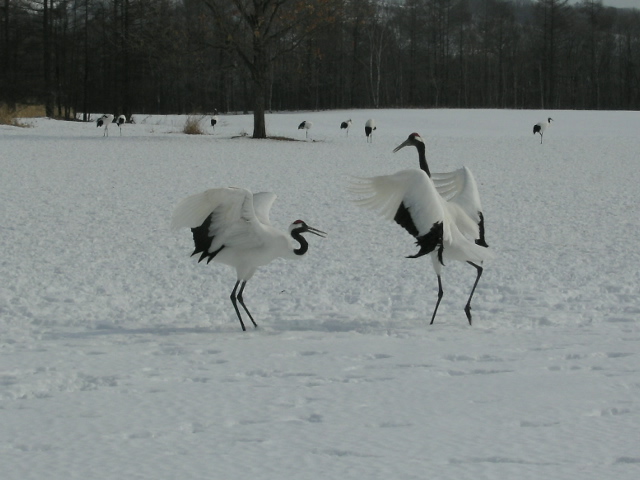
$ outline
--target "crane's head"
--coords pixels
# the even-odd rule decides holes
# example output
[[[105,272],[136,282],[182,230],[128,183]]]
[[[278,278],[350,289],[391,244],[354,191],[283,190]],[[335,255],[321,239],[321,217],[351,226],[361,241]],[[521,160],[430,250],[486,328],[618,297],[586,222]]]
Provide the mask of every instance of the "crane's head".
[[[550,116],[548,119],[548,122],[550,125],[553,120]]]
[[[417,148],[424,145],[424,141],[420,135],[416,133],[411,133],[408,137],[403,143],[396,147],[393,151],[395,153],[401,149],[407,146],[413,146]]]
[[[296,220],[290,225],[289,230],[290,232],[303,233],[308,232],[324,238],[327,234],[324,232],[309,226],[305,222],[301,220]]]

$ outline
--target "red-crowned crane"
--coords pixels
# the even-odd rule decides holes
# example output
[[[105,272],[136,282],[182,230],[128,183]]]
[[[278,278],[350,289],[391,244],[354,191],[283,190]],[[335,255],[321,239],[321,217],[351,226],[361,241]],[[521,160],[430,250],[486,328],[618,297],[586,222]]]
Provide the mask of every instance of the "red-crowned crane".
[[[372,143],[373,139],[372,134],[372,132],[377,129],[375,120],[373,118],[366,120],[365,127],[365,132],[367,139],[367,143]]]
[[[122,128],[121,130],[122,125],[126,123],[126,117],[125,115],[121,115],[117,118],[116,123],[120,130],[120,136],[122,136]]]
[[[211,118],[210,123],[213,131],[214,130],[215,132],[215,127],[218,122],[219,118],[218,117],[218,111],[214,109],[214,113]]]
[[[309,121],[304,121],[299,124],[298,129],[303,129],[305,130],[306,138],[308,138],[308,133],[309,129],[311,129],[313,125],[313,123]]]
[[[350,119],[346,121],[344,121],[342,122],[340,128],[346,130],[346,136],[348,137],[349,130],[352,124],[352,120]]]
[[[484,219],[476,182],[470,170],[465,167],[452,172],[431,175],[426,159],[424,140],[417,134],[413,132],[404,143],[395,148],[394,153],[406,146],[415,146],[419,154],[420,169],[404,170],[392,175],[364,178],[349,187],[352,192],[361,196],[355,203],[376,211],[388,219],[392,219],[415,237],[419,252],[406,258],[417,258],[429,253],[438,281],[438,298],[429,324],[433,324],[443,293],[441,275],[442,268],[449,259],[467,262],[476,269],[477,275],[464,310],[469,324],[472,325],[471,300],[483,271],[482,263],[494,257],[484,239]]]
[[[106,136],[108,137],[108,128],[109,126],[112,122],[114,118],[114,115],[110,114],[105,114],[98,118],[96,124],[96,125],[99,129],[99,127],[104,127],[103,137]]]
[[[550,116],[546,121],[543,121],[539,122],[533,126],[533,134],[539,133],[541,137],[541,145],[543,142],[543,135],[545,131],[550,125],[553,120]]]
[[[308,244],[302,234],[306,232],[324,237],[326,233],[311,227],[301,220],[297,220],[291,224],[287,234],[271,226],[269,218],[269,211],[276,197],[273,193],[265,192],[254,194],[245,189],[232,187],[212,189],[186,198],[178,204],[173,214],[171,225],[174,229],[186,227],[191,229],[195,246],[192,255],[200,254],[199,262],[206,259],[208,264],[211,260],[236,268],[237,280],[230,297],[243,331],[246,330],[237,302],[241,305],[255,327],[256,323],[243,300],[243,294],[247,281],[251,279],[258,267],[266,265],[277,258],[297,259],[303,256],[308,250]]]

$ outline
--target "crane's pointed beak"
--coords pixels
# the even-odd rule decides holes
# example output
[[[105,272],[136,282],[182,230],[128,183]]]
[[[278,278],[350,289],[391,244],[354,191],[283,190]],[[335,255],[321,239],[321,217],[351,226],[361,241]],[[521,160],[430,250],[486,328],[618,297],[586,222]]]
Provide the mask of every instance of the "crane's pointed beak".
[[[403,142],[403,143],[396,147],[393,151],[393,153],[395,153],[401,149],[411,144],[410,141],[410,139],[408,139]]]
[[[321,237],[325,238],[328,235],[324,232],[314,228],[307,225],[307,231]]]

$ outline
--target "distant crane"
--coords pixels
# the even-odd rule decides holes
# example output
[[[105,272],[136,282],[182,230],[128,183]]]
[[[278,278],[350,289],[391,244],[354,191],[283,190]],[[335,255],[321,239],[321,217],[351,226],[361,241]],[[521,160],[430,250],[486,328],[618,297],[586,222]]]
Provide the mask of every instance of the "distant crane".
[[[212,129],[215,130],[215,127],[218,122],[219,118],[218,117],[218,111],[214,109],[214,113],[210,121]]]
[[[243,294],[247,281],[251,279],[258,267],[266,265],[277,258],[299,259],[308,251],[308,244],[302,234],[308,232],[324,238],[326,233],[309,226],[301,220],[297,220],[291,224],[287,234],[271,226],[269,218],[270,209],[276,198],[275,194],[267,192],[253,194],[246,189],[230,187],[213,189],[188,197],[179,203],[173,214],[171,225],[174,229],[186,227],[191,229],[195,246],[192,256],[201,253],[198,263],[204,259],[228,265],[236,269],[237,279],[230,297],[243,331],[247,330],[237,305],[238,301],[256,328],[257,325],[243,300]],[[296,249],[294,241],[300,244]]]
[[[403,170],[392,175],[363,178],[351,185],[350,191],[363,197],[356,200],[359,205],[376,211],[386,218],[392,219],[416,238],[416,244],[420,247],[419,252],[406,258],[417,258],[429,253],[438,281],[438,298],[429,324],[433,324],[443,293],[441,272],[446,260],[456,260],[466,262],[476,269],[477,275],[464,310],[469,324],[472,325],[471,300],[483,271],[482,262],[493,258],[484,237],[484,219],[476,182],[470,170],[465,167],[452,172],[431,175],[426,159],[424,140],[416,133],[412,133],[405,142],[395,148],[394,153],[406,146],[414,146],[418,149],[420,169]]]
[[[340,128],[346,130],[346,136],[348,137],[349,130],[352,124],[352,120],[350,119],[346,121],[344,121],[342,122]]]
[[[365,132],[367,139],[367,143],[372,143],[373,140],[372,133],[377,127],[376,128],[376,123],[374,119],[368,119],[365,124]]]
[[[533,134],[539,133],[541,137],[541,145],[543,142],[543,135],[545,131],[550,125],[553,120],[550,116],[546,121],[543,121],[539,122],[533,126]]]
[[[308,132],[311,127],[312,129],[313,123],[309,121],[304,121],[299,124],[298,129],[303,129],[305,130],[306,138],[308,138]]]
[[[104,114],[97,120],[96,125],[99,129],[99,127],[104,127],[103,137],[106,136],[108,137],[108,128],[109,126],[112,122],[114,118],[115,117],[111,114]]]
[[[125,115],[121,115],[117,118],[116,123],[120,130],[120,136],[122,136],[122,128],[121,130],[122,125],[126,123],[126,117]]]

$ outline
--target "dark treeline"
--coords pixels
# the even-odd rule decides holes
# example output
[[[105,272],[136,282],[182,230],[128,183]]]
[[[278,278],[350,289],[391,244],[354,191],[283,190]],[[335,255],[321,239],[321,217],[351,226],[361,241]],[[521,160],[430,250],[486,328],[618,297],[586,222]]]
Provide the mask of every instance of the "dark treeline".
[[[388,2],[369,0],[277,0],[290,6],[278,25],[298,22],[296,15],[311,4],[334,3],[331,18],[313,20],[323,24],[310,35],[297,35],[294,40],[284,28],[278,40],[282,55],[275,56],[268,69],[267,110],[399,107],[452,107],[610,109],[640,109],[640,11],[603,7],[601,0],[586,0],[571,6],[567,0],[411,0]],[[240,5],[267,4],[274,0],[109,0],[0,0],[0,103],[43,103],[48,115],[69,118],[89,112],[132,113],[181,113],[252,110],[252,91],[249,69],[217,23],[211,3],[224,4],[231,23]]]

